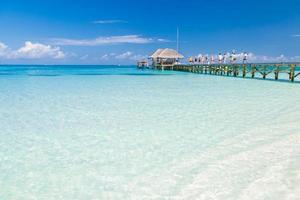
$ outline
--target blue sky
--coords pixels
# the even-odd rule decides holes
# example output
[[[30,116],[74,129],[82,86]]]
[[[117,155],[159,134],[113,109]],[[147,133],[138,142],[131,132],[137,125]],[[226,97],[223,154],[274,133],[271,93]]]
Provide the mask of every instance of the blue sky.
[[[176,26],[180,28],[180,51],[187,57],[202,54],[214,54],[235,50],[239,52],[245,51],[250,52],[254,61],[271,61],[275,60],[300,61],[300,3],[295,0],[274,0],[270,1],[256,0],[246,1],[224,0],[220,1],[194,0],[179,1],[155,0],[123,1],[112,0],[108,1],[58,0],[0,0],[0,63],[53,64],[130,64],[141,58],[146,57],[158,48],[165,47],[176,48]]]

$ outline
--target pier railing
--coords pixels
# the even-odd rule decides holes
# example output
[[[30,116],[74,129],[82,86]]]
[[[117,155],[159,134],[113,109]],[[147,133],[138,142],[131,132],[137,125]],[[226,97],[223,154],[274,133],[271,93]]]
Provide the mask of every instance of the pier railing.
[[[271,79],[279,80],[280,78],[294,82],[296,77],[300,76],[300,63],[250,63],[248,64],[191,64],[187,65],[181,64],[176,64],[172,66],[156,66],[156,69],[163,70],[170,70],[187,72],[203,74],[220,75],[226,76],[241,77],[246,77],[268,79],[273,78]]]

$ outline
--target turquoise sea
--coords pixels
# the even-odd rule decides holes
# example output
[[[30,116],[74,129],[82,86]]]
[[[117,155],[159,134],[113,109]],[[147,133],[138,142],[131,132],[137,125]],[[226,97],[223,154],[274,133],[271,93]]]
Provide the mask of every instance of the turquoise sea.
[[[0,200],[39,200],[50,199],[84,200],[173,199],[231,200],[235,199],[256,200],[297,200],[300,195],[300,83],[294,83],[256,80],[164,71],[138,70],[132,66],[0,66]]]

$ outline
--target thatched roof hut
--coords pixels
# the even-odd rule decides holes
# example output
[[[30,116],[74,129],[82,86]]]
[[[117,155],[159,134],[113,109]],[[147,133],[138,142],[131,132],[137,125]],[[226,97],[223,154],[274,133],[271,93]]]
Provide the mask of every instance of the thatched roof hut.
[[[167,48],[165,49],[159,49],[151,56],[150,57],[154,59],[160,58],[161,59],[181,59],[185,57],[179,53],[175,50]]]
[[[152,60],[152,66],[156,68],[157,67],[172,66],[177,63],[178,63],[179,60],[184,58],[184,56],[179,53],[175,50],[167,48],[165,49],[160,49],[156,50],[154,54],[151,56],[150,57]]]

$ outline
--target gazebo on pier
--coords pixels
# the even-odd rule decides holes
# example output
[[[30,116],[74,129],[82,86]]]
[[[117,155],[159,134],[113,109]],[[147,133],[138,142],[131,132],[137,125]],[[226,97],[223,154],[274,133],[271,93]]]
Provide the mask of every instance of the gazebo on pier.
[[[156,51],[151,57],[150,55],[150,59],[152,59],[152,65],[154,68],[158,68],[171,67],[175,64],[179,62],[179,60],[184,58],[184,56],[179,53],[175,50],[167,48],[165,49],[160,49],[156,50]]]

